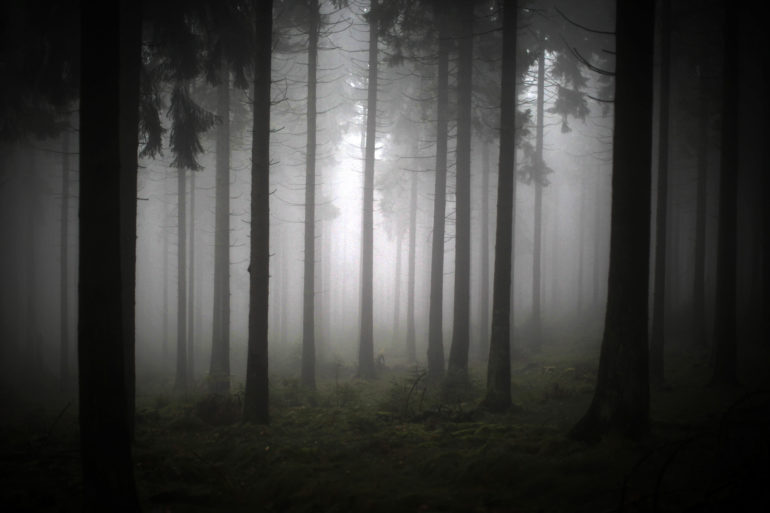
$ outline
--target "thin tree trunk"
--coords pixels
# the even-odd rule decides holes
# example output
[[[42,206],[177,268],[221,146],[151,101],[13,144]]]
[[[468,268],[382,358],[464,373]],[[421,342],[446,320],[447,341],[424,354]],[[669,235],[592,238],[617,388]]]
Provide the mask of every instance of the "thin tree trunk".
[[[654,45],[654,0],[631,3],[619,0],[616,7],[616,60],[615,115],[613,145],[613,173],[609,284],[604,336],[602,342],[596,388],[592,402],[586,414],[571,430],[570,436],[576,439],[593,440],[600,438],[606,430],[613,429],[626,436],[635,437],[645,433],[649,426],[648,310],[649,273],[650,193],[652,114],[652,57]]]
[[[701,70],[699,74],[699,107],[697,157],[696,161],[697,171],[696,216],[694,251],[693,309],[692,328],[693,341],[696,347],[704,348],[708,346],[708,334],[706,314],[705,286],[706,274],[706,242],[707,186],[709,151],[708,131],[709,109],[708,95],[706,89],[706,81]]]
[[[511,407],[510,324],[511,316],[511,279],[512,271],[511,260],[515,199],[515,182],[514,178],[515,158],[516,60],[517,12],[517,0],[503,0],[503,39],[502,60],[500,140],[497,216],[493,291],[492,327],[487,374],[487,388],[484,403],[485,407],[493,411],[502,411]]]
[[[455,272],[453,332],[449,358],[449,372],[463,379],[467,378],[470,329],[470,204],[471,126],[472,75],[473,65],[473,1],[462,1],[458,13],[462,28],[460,32],[457,88],[458,100],[456,180],[456,189]]]
[[[650,355],[650,377],[653,384],[660,385],[664,382],[665,309],[666,285],[667,206],[668,201],[669,117],[670,34],[670,0],[660,0],[661,61],[660,68],[660,106],[658,140],[658,169],[655,259],[653,310],[651,326]]]
[[[448,33],[445,6],[441,1],[435,0],[434,11],[438,26],[438,63],[436,145],[436,168],[431,266],[429,318],[429,335],[427,357],[429,378],[433,381],[441,380],[444,375],[443,318],[443,295],[446,200],[448,121],[447,117],[449,80],[448,73],[450,43]]]
[[[61,247],[60,254],[60,385],[63,390],[68,389],[70,384],[69,369],[69,285],[68,279],[69,257],[69,214],[70,160],[69,156],[70,148],[70,138],[69,129],[65,129],[62,135],[62,198],[60,218]]]
[[[378,4],[377,0],[372,0],[370,9],[369,28],[370,36],[369,47],[368,93],[364,182],[362,248],[361,322],[360,326],[359,363],[359,377],[366,379],[373,378],[375,374],[373,348],[373,206],[376,129],[377,97],[377,89],[378,29],[377,16]]]
[[[315,336],[315,202],[316,186],[315,182],[316,152],[316,102],[318,38],[319,22],[318,0],[309,0],[309,35],[308,48],[307,119],[305,207],[304,240],[305,253],[304,258],[303,331],[301,374],[301,384],[308,389],[316,389],[315,371],[316,359]]]
[[[163,299],[162,314],[163,329],[162,352],[162,369],[165,374],[168,368],[168,308],[168,264],[169,242],[168,230],[169,224],[168,201],[168,194],[166,190],[168,183],[168,170],[166,169],[163,178],[164,194],[163,206],[164,214],[163,219],[162,234],[163,246],[162,265],[163,269],[162,274],[163,288],[162,295]]]
[[[250,247],[250,294],[248,332],[248,350],[244,406],[244,421],[267,424],[269,420],[268,357],[269,251],[269,231],[270,103],[272,24],[272,0],[254,0],[256,44],[254,62],[253,124]]]
[[[140,47],[140,17],[136,4],[128,2],[102,3],[81,13],[81,57],[79,239],[78,336],[80,437],[85,511],[139,511],[133,475],[131,450],[132,366],[125,360],[133,355],[133,341],[127,338],[134,331],[126,327],[127,312],[133,312],[133,281],[126,282],[132,247],[126,205],[135,203]]]
[[[545,67],[545,50],[541,48],[538,58],[537,105],[536,104],[537,116],[534,185],[535,193],[534,216],[532,291],[532,338],[531,345],[534,351],[540,351],[542,342],[541,298],[542,226],[542,190],[544,175],[543,147],[544,141],[544,89]]]
[[[739,5],[739,1],[725,8],[724,64],[723,69],[722,140],[720,170],[720,202],[718,227],[715,323],[715,340],[713,360],[714,370],[711,383],[718,385],[728,385],[737,382],[737,360],[736,356],[737,318],[736,306],[737,296],[736,262],[737,258],[737,199],[739,160],[739,120],[737,107],[733,104],[739,93]]]
[[[415,296],[416,252],[417,204],[418,176],[416,172],[412,172],[411,180],[410,203],[409,253],[408,270],[408,287],[407,310],[407,337],[406,344],[408,361],[413,363],[416,359],[415,338]]]
[[[398,343],[400,332],[400,312],[401,290],[402,258],[402,247],[403,235],[400,230],[400,226],[396,226],[396,233],[397,242],[396,247],[396,267],[394,279],[395,281],[394,292],[394,317],[393,322],[394,344]]]
[[[186,233],[186,172],[185,168],[178,168],[177,173],[178,216],[177,225],[178,253],[177,266],[177,345],[175,390],[180,393],[187,394],[187,371],[188,367],[187,356],[187,264],[186,252],[187,248]]]
[[[217,130],[216,149],[216,184],[214,278],[212,332],[212,349],[210,365],[210,389],[212,393],[227,394],[230,390],[230,258],[230,103],[230,76],[224,62],[221,69],[221,82],[218,88],[217,111],[220,122]]]
[[[195,215],[195,206],[196,172],[192,170],[190,182],[190,200],[189,229],[190,233],[189,254],[189,271],[188,294],[187,304],[188,310],[187,318],[188,326],[187,335],[188,345],[187,349],[188,367],[187,375],[190,381],[194,382],[195,321]]]
[[[489,217],[489,176],[490,172],[489,151],[489,145],[485,140],[482,149],[482,183],[481,206],[481,216],[480,269],[480,277],[479,336],[478,357],[482,357],[487,354],[489,341]]]

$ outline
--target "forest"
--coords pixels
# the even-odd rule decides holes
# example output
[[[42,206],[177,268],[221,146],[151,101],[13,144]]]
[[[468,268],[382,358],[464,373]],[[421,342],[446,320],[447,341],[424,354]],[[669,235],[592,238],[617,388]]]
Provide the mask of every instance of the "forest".
[[[596,512],[755,511],[770,500],[770,206],[768,57],[759,2],[698,0],[186,0],[145,1],[7,0],[0,6],[0,447],[0,510],[16,512]]]

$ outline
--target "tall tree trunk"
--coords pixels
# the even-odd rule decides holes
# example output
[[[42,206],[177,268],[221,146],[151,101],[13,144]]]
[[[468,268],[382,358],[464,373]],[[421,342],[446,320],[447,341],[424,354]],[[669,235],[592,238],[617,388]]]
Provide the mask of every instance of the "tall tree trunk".
[[[696,214],[694,249],[693,311],[692,326],[693,343],[698,347],[705,348],[708,344],[708,336],[705,291],[706,269],[707,185],[709,152],[709,101],[706,86],[706,80],[702,73],[699,69],[699,106],[697,154],[696,165],[697,171]]]
[[[399,343],[400,331],[400,304],[402,293],[401,295],[402,269],[402,248],[403,234],[401,233],[400,226],[396,225],[396,232],[397,241],[396,248],[396,262],[394,294],[394,317],[393,322],[394,344]]]
[[[545,49],[541,48],[538,57],[537,103],[536,108],[537,114],[535,164],[534,186],[535,192],[533,245],[532,300],[532,338],[531,345],[534,351],[540,351],[542,341],[541,298],[542,226],[542,191],[544,176],[543,146],[544,142],[544,90],[545,68]]]
[[[309,22],[307,104],[306,179],[305,189],[304,258],[303,331],[303,337],[301,371],[301,383],[305,388],[316,389],[315,371],[316,359],[315,336],[315,200],[316,186],[315,182],[316,152],[316,85],[319,20],[319,11],[318,0],[309,0]]]
[[[378,0],[372,0],[370,9],[369,26],[370,37],[369,44],[369,57],[367,115],[363,203],[362,260],[361,311],[359,354],[359,377],[366,379],[374,377],[373,333],[373,206],[377,103],[378,25],[377,18],[378,12]]]
[[[480,287],[479,292],[480,296],[479,311],[479,343],[477,356],[480,358],[487,354],[489,341],[489,235],[489,176],[490,172],[489,151],[489,142],[484,141],[482,149],[482,183],[481,206],[481,220],[480,265]]]
[[[187,263],[186,253],[187,251],[186,230],[186,170],[180,167],[177,171],[178,216],[177,225],[178,252],[177,269],[177,339],[176,372],[175,390],[180,393],[187,394],[187,371],[188,367],[187,356]]]
[[[70,384],[69,369],[69,286],[68,278],[69,260],[69,215],[70,159],[69,155],[70,149],[70,136],[68,128],[62,133],[62,199],[60,215],[60,233],[61,237],[60,260],[60,362],[60,385],[63,390],[67,390]]]
[[[652,58],[654,46],[654,0],[630,3],[618,0],[616,8],[616,70],[611,231],[608,299],[596,387],[593,399],[586,414],[571,430],[570,437],[585,440],[598,439],[604,431],[612,429],[632,438],[644,434],[649,426],[648,317],[649,261],[651,148],[652,126]]]
[[[224,61],[220,71],[221,78],[217,98],[217,114],[220,120],[216,138],[216,182],[214,278],[212,330],[212,343],[210,367],[210,389],[212,393],[227,394],[230,390],[230,238],[230,81],[229,72]]]
[[[513,229],[515,189],[514,169],[515,164],[516,65],[517,0],[503,0],[503,34],[501,92],[500,144],[496,235],[493,292],[492,327],[487,374],[487,387],[484,403],[485,407],[493,411],[503,411],[511,406],[510,326],[511,308],[511,254],[513,238]]]
[[[27,171],[25,181],[27,198],[25,202],[26,212],[25,218],[26,224],[24,236],[25,250],[25,260],[26,314],[25,318],[26,326],[26,333],[25,350],[27,367],[25,371],[38,378],[42,372],[41,363],[41,347],[37,311],[38,305],[37,278],[36,233],[39,220],[37,160],[36,155],[37,151],[33,148],[29,148],[29,167]]]
[[[467,377],[470,328],[470,178],[471,152],[471,110],[473,55],[473,1],[465,0],[460,3],[458,14],[461,25],[459,47],[457,95],[458,99],[456,185],[455,273],[453,331],[449,360],[449,372],[463,379]]]
[[[653,384],[661,385],[664,381],[665,312],[667,217],[668,190],[669,128],[670,24],[670,0],[661,0],[660,27],[661,34],[660,45],[661,58],[659,79],[660,83],[660,106],[658,140],[658,174],[657,195],[655,260],[653,310],[651,326],[650,355],[650,377]]]
[[[168,370],[168,322],[169,318],[168,311],[168,266],[169,242],[168,229],[169,225],[168,198],[167,188],[168,182],[168,169],[164,170],[163,183],[164,190],[163,201],[163,216],[162,237],[163,245],[162,268],[163,266],[162,277],[163,284],[162,299],[163,303],[162,310],[163,335],[162,346],[162,369],[164,373]]]
[[[601,260],[603,258],[602,251],[602,245],[603,237],[602,230],[601,185],[602,181],[599,169],[596,169],[594,179],[594,225],[593,242],[594,246],[593,257],[593,280],[592,303],[593,314],[598,316],[599,310],[600,299],[602,285]]]
[[[579,318],[582,318],[584,307],[585,289],[584,285],[585,251],[586,197],[586,190],[585,179],[581,177],[580,188],[580,194],[579,198],[580,204],[578,217],[579,221],[578,236],[578,241],[577,284],[577,303],[576,312]]]
[[[126,281],[134,245],[126,207],[133,203],[135,209],[136,191],[140,46],[140,17],[136,4],[125,1],[99,4],[82,12],[80,132],[79,257],[78,358],[79,366],[79,411],[85,511],[138,511],[131,456],[131,415],[133,366],[125,360],[133,355],[133,341],[127,338],[134,331],[125,326],[129,311],[133,313],[133,281]]]
[[[418,176],[416,172],[412,172],[411,180],[410,201],[409,253],[408,272],[408,287],[407,310],[407,337],[406,344],[408,361],[413,363],[416,359],[415,336],[415,298],[416,250],[417,206]]]
[[[737,313],[736,309],[737,293],[736,267],[737,253],[737,198],[739,162],[739,119],[737,107],[734,103],[739,93],[739,27],[740,1],[725,8],[725,23],[722,104],[722,140],[720,170],[720,202],[718,227],[715,326],[715,340],[713,360],[714,370],[711,383],[721,385],[732,384],[737,381],[736,364]]]
[[[272,33],[272,0],[254,0],[256,44],[254,64],[253,124],[250,247],[250,294],[248,332],[248,350],[246,380],[244,400],[244,421],[268,424],[269,419],[268,357],[269,240],[269,173],[271,55]]]
[[[443,318],[443,297],[446,195],[448,130],[448,117],[449,59],[450,43],[448,34],[445,4],[439,0],[435,0],[433,5],[438,27],[438,59],[436,145],[436,167],[431,265],[429,320],[429,335],[427,355],[428,371],[429,378],[434,381],[442,379],[444,375]]]
[[[187,351],[187,360],[188,367],[187,374],[189,381],[194,382],[194,364],[195,330],[195,206],[196,172],[192,170],[190,182],[190,199],[189,230],[190,234],[189,239],[189,273],[187,307],[188,308],[187,321],[187,338],[188,342]]]

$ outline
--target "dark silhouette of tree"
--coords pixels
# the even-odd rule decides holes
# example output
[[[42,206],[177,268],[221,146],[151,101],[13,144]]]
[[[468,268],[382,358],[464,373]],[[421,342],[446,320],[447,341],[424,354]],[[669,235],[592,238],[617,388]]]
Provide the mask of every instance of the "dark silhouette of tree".
[[[70,384],[70,374],[69,356],[70,351],[69,329],[69,212],[70,190],[70,138],[69,129],[65,129],[62,133],[62,182],[61,186],[62,196],[60,223],[61,246],[60,251],[60,334],[59,374],[61,388],[67,390]]]
[[[411,177],[409,211],[409,243],[407,309],[407,337],[406,341],[407,357],[410,362],[414,362],[416,358],[415,337],[415,307],[416,243],[418,188],[418,177],[417,172],[412,172]]]
[[[659,85],[660,105],[658,140],[658,177],[657,190],[655,259],[653,308],[651,326],[650,355],[650,377],[654,384],[661,385],[664,381],[665,312],[666,258],[667,223],[669,136],[670,44],[671,32],[670,23],[671,9],[669,0],[660,0],[660,62]]]
[[[504,0],[502,5],[503,33],[502,70],[500,96],[500,143],[496,232],[492,316],[492,323],[487,374],[487,387],[483,405],[493,411],[503,411],[511,406],[510,324],[511,312],[511,260],[515,187],[514,171],[515,167],[515,149],[513,143],[515,135],[517,4],[516,0]]]
[[[249,267],[250,281],[248,325],[248,351],[243,416],[245,421],[265,424],[269,422],[268,359],[268,302],[269,280],[269,180],[270,100],[272,29],[272,0],[253,0],[255,37],[253,53],[254,78],[253,99],[252,164],[250,247],[250,263]]]
[[[82,44],[81,49],[80,162],[80,222],[78,348],[79,374],[79,410],[85,511],[139,511],[132,469],[130,421],[133,371],[133,345],[125,336],[129,331],[124,325],[130,309],[124,303],[128,297],[133,305],[133,282],[123,281],[132,256],[126,254],[134,245],[123,246],[129,234],[124,233],[127,225],[126,197],[136,199],[137,141],[141,22],[137,4],[125,1],[95,5],[81,11]]]
[[[713,358],[713,375],[710,383],[717,385],[729,385],[737,382],[736,367],[737,307],[737,218],[739,154],[739,132],[740,120],[738,110],[733,103],[740,93],[739,82],[739,19],[741,2],[737,1],[725,6],[724,21],[724,45],[722,79],[722,139],[720,169],[719,209],[717,255],[715,322],[715,340]]]
[[[654,0],[633,3],[618,1],[616,5],[616,28],[615,119],[614,123],[610,260],[607,306],[596,387],[593,399],[586,414],[569,432],[573,439],[594,440],[610,429],[632,437],[646,433],[649,423],[648,318],[649,220],[652,116],[652,59],[654,44]]]

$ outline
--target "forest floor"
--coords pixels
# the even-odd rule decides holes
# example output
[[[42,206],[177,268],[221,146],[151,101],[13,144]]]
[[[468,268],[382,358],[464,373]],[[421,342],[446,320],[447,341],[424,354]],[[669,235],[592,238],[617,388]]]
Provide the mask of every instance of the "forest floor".
[[[593,446],[571,441],[565,435],[588,406],[595,381],[596,360],[567,352],[547,351],[514,364],[513,393],[516,409],[496,416],[475,408],[483,394],[481,367],[473,369],[469,390],[427,389],[418,369],[382,369],[378,379],[367,383],[349,375],[321,380],[317,393],[304,392],[293,379],[272,378],[270,426],[245,425],[237,421],[240,394],[225,400],[201,395],[180,399],[158,393],[142,393],[137,400],[135,463],[137,484],[144,512],[250,511],[257,512],[475,512],[738,511],[759,499],[768,504],[765,488],[770,481],[770,425],[768,421],[768,393],[750,387],[706,388],[708,362],[705,354],[670,354],[668,387],[652,389],[652,427],[649,436],[633,443],[611,434]],[[0,508],[4,511],[79,511],[81,495],[76,405],[63,401],[45,406],[18,402],[0,421]]]

